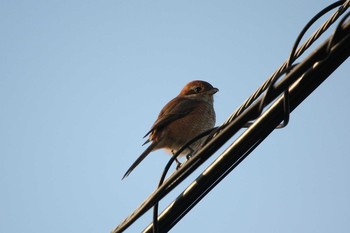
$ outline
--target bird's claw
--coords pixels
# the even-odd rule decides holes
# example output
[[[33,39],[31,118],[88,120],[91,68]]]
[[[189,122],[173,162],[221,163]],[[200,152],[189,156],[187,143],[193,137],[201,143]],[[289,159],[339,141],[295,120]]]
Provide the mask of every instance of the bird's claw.
[[[192,153],[190,153],[186,155],[186,159],[189,160],[191,157],[192,159]]]
[[[177,170],[181,167],[182,163],[180,162],[179,161],[177,158],[175,160],[177,164],[176,169]]]

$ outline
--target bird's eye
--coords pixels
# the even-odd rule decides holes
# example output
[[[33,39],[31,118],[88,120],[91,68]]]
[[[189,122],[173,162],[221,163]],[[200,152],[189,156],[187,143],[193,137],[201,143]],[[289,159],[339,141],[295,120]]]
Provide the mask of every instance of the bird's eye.
[[[195,92],[195,93],[199,93],[202,89],[202,88],[198,86],[193,89]]]

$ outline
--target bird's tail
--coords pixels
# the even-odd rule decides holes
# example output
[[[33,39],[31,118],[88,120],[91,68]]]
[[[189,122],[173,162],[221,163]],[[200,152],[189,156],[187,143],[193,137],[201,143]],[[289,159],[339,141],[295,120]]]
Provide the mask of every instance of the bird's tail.
[[[158,142],[153,141],[149,146],[137,159],[130,167],[126,172],[122,178],[123,179],[128,176],[141,161],[153,150],[158,143]]]

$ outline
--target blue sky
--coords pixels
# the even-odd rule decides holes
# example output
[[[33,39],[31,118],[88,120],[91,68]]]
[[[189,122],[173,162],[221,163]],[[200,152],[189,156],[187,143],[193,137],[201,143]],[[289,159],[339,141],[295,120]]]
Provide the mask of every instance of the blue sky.
[[[108,232],[132,212],[155,188],[162,170],[169,158],[163,151],[154,152],[126,179],[121,181],[122,175],[143,150],[143,135],[147,132],[165,103],[177,95],[183,86],[191,80],[200,79],[208,81],[220,89],[215,99],[218,126],[286,60],[296,36],[309,19],[332,1],[106,1],[13,1],[0,2],[0,71],[0,186],[0,232]],[[350,195],[349,182],[350,172],[348,110],[350,64],[348,60],[305,101],[292,113],[289,127],[274,132],[242,163],[181,221],[171,232],[291,232],[350,232]],[[199,173],[204,166],[161,202],[161,209],[168,205]],[[126,232],[140,232],[151,220],[151,213],[147,213]]]

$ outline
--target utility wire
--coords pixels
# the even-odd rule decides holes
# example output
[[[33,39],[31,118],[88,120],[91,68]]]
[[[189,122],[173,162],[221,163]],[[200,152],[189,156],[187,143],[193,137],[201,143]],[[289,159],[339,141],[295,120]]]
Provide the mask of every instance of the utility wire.
[[[133,213],[115,228],[112,232],[122,232],[148,210],[154,206],[157,206],[158,202],[204,162],[235,134],[241,129],[248,126],[247,130],[235,140],[233,144],[209,166],[197,180],[183,193],[179,197],[177,202],[173,202],[158,218],[154,216],[155,229],[160,232],[167,232],[199,201],[252,151],[278,126],[284,127],[289,122],[289,113],[293,110],[345,60],[350,55],[350,22],[346,20],[350,15],[345,16],[341,22],[343,26],[338,26],[335,33],[319,48],[300,64],[292,65],[294,61],[304,53],[320,36],[324,32],[350,7],[350,0],[345,1],[338,1],[322,10],[308,23],[298,37],[288,60],[267,80],[263,83],[261,87],[238,108],[215,132],[215,136],[177,171],[172,174],[163,184],[166,172],[164,173],[159,188],[152,193]],[[304,43],[297,50],[296,48],[308,28],[319,18],[330,10],[340,6],[336,12]],[[152,224],[146,228],[144,232],[152,232]],[[180,198],[185,194],[190,195],[185,200]],[[267,105],[271,105],[264,113],[263,110]],[[193,196],[194,190],[198,194]],[[272,113],[276,114],[270,119]],[[266,119],[270,120],[262,124]],[[223,167],[222,161],[226,162]],[[265,91],[265,96],[261,96]],[[198,185],[199,180],[201,185]]]

